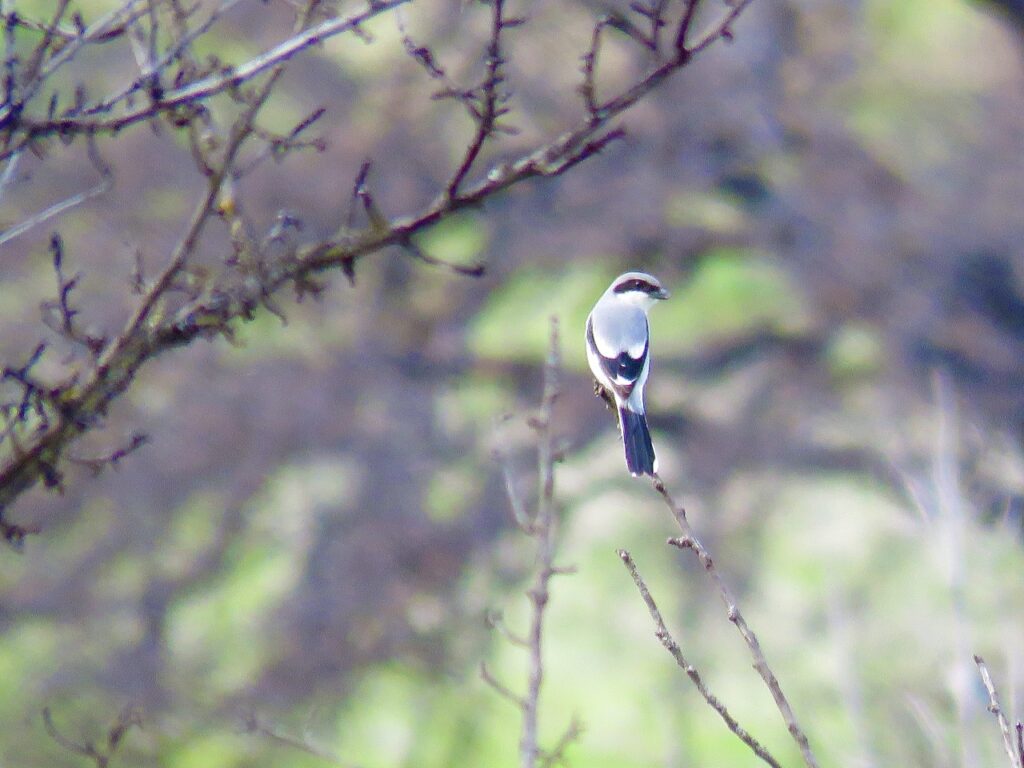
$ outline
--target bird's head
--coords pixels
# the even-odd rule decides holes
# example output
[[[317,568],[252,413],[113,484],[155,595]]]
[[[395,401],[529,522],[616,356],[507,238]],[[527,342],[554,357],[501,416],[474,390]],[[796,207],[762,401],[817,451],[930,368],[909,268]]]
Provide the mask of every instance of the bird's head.
[[[620,300],[639,305],[645,309],[649,309],[657,301],[669,298],[670,294],[657,279],[650,275],[642,272],[627,272],[616,278],[608,289],[608,293],[612,294]]]

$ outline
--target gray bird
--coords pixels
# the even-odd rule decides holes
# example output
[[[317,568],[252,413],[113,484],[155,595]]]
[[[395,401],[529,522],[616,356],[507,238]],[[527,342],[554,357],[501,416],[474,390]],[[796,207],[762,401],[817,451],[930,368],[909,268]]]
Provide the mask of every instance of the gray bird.
[[[633,476],[654,475],[657,471],[657,462],[645,415],[643,394],[650,367],[648,311],[659,300],[667,299],[669,295],[656,278],[641,272],[628,272],[617,277],[600,298],[587,318],[586,341],[588,362],[599,386],[614,399],[624,446],[627,468]]]

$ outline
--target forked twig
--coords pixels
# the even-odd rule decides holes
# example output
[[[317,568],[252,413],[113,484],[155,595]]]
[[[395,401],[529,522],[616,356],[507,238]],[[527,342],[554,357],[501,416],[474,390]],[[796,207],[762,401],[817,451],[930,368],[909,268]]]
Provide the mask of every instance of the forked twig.
[[[634,561],[627,550],[619,549],[618,554],[631,576],[655,624],[655,635],[668,652],[672,655],[679,667],[686,673],[709,706],[717,712],[730,730],[742,741],[763,761],[774,768],[781,768],[779,762],[752,736],[738,723],[725,706],[707,687],[696,667],[687,661],[678,644],[671,635],[647,586],[638,571]]]
[[[715,567],[713,559],[697,538],[687,519],[685,509],[674,501],[660,477],[654,475],[653,487],[661,495],[681,530],[682,536],[670,539],[669,543],[681,549],[692,551],[717,588],[721,598],[727,609],[729,620],[737,627],[751,654],[755,668],[766,684],[785,723],[790,734],[799,747],[803,759],[808,768],[818,768],[818,763],[805,734],[800,726],[775,674],[767,662],[756,635],[746,622],[735,598]]]
[[[62,734],[54,723],[49,707],[43,707],[42,714],[44,726],[47,733],[58,745],[75,754],[93,761],[97,768],[108,768],[111,759],[132,727],[142,727],[142,714],[138,707],[130,705],[122,709],[117,718],[108,730],[99,746],[92,741],[78,742]]]

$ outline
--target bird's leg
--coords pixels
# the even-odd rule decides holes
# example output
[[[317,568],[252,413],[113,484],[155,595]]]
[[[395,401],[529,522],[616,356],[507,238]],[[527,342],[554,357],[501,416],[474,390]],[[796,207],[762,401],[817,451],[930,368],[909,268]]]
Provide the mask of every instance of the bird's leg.
[[[609,410],[615,410],[615,404],[614,399],[609,391],[595,379],[594,382],[594,394],[602,399]]]

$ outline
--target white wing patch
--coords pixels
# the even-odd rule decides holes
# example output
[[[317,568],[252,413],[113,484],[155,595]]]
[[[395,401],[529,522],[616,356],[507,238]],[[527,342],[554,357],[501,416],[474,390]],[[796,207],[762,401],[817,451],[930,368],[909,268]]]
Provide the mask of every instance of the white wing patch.
[[[617,304],[604,304],[600,302],[591,316],[594,339],[598,352],[605,357],[615,359],[625,350],[631,358],[639,360],[643,355],[648,336],[647,318],[643,310],[636,306]]]

